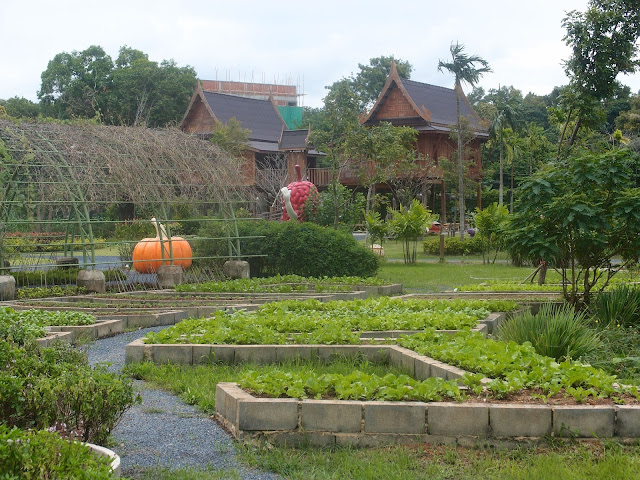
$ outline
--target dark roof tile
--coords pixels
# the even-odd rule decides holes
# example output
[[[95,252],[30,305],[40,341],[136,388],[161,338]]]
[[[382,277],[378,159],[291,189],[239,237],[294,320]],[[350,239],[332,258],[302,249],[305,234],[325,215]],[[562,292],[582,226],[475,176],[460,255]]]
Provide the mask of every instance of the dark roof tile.
[[[410,97],[419,109],[423,106],[431,112],[431,122],[443,125],[454,125],[457,123],[456,104],[456,91],[453,89],[422,83],[410,80],[402,80],[402,83]],[[466,117],[470,120],[470,124],[474,129],[485,130],[485,128],[481,125],[477,116],[471,109],[468,103],[463,98],[460,104],[461,115]]]
[[[284,123],[271,102],[267,100],[262,100],[231,95],[204,91],[204,96],[209,106],[218,120],[225,124],[232,118],[236,118],[244,128],[249,129],[251,132],[249,136],[250,140],[266,141],[271,142],[278,142],[281,135]]]

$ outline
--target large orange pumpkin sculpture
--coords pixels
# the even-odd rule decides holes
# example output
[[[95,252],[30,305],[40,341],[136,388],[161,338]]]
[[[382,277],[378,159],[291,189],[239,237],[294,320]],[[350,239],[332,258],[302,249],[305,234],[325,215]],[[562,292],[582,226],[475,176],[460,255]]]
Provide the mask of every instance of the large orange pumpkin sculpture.
[[[192,265],[192,250],[189,244],[183,237],[172,236],[170,242],[165,229],[160,223],[160,231],[158,228],[158,224],[155,218],[150,219],[156,228],[157,237],[153,238],[145,238],[136,244],[133,253],[133,265],[136,271],[140,273],[155,273],[160,265],[179,265],[186,269]],[[172,249],[173,257],[170,254]]]

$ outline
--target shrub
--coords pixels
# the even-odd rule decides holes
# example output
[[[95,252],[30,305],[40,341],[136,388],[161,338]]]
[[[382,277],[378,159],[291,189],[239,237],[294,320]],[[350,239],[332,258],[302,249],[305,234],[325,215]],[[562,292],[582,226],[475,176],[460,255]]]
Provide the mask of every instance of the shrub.
[[[610,290],[599,293],[593,306],[593,311],[599,322],[602,326],[618,325],[621,326],[632,326],[640,324],[640,288],[621,285]]]
[[[103,456],[98,456],[91,451],[87,445],[61,438],[57,433],[46,431],[25,431],[0,424],[0,465],[2,465],[2,477],[7,479],[30,478],[52,479],[56,478],[73,479],[94,479],[98,480],[114,478],[111,471],[110,458]]]
[[[537,315],[533,315],[530,311],[513,317],[500,325],[497,332],[497,337],[505,342],[512,341],[521,344],[529,341],[538,354],[551,357],[559,361],[565,359],[578,359],[597,349],[601,344],[600,335],[587,324],[584,312],[577,312],[569,305],[556,306],[548,303],[541,306]]]
[[[372,251],[357,243],[350,234],[337,231],[310,223],[253,221],[242,221],[237,223],[240,237],[260,237],[240,239],[241,251],[249,261],[252,276],[268,276],[293,274],[310,277],[355,276],[365,277],[375,275],[379,266],[379,260]],[[224,238],[223,226],[219,223],[210,225],[200,230],[200,236],[210,238],[196,242],[196,255],[201,257],[224,256],[228,254],[227,242]],[[224,262],[225,258],[217,260],[217,264]]]
[[[100,366],[94,369],[88,366],[85,355],[69,346],[61,344],[54,347],[41,349],[34,345],[16,346],[0,339],[0,365],[6,366],[0,371],[0,416],[7,425],[22,428],[53,428],[68,436],[97,443],[106,443],[109,433],[123,414],[138,398],[133,389],[131,380],[106,371],[106,367]]]
[[[445,255],[472,255],[481,254],[483,249],[483,240],[478,236],[473,237],[466,237],[462,240],[458,237],[445,237]],[[440,249],[440,241],[437,236],[429,238],[423,242],[424,253],[435,255],[439,255]]]

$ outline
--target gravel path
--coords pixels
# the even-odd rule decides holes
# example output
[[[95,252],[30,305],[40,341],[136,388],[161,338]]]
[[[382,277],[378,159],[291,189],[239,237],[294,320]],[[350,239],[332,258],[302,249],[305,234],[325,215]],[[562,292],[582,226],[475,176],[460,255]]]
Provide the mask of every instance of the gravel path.
[[[142,398],[142,404],[134,406],[126,412],[112,434],[117,446],[113,449],[120,455],[123,475],[133,476],[141,469],[150,467],[212,469],[229,471],[230,476],[248,480],[274,480],[282,478],[274,474],[252,470],[237,462],[233,439],[216,422],[194,407],[185,404],[176,396],[154,388],[142,381],[136,381],[135,386]],[[125,345],[151,331],[158,331],[166,327],[152,327],[99,340],[87,346],[90,364],[110,362],[109,371],[120,371],[124,365]]]

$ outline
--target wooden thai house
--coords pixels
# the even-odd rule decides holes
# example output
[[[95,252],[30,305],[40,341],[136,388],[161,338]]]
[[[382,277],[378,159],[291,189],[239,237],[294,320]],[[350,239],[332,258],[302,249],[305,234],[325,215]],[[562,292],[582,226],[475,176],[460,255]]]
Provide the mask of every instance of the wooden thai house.
[[[454,161],[457,157],[457,145],[455,140],[450,137],[457,124],[456,101],[456,90],[403,79],[399,75],[393,62],[390,73],[377,100],[369,112],[361,117],[361,123],[365,126],[372,126],[382,122],[389,122],[396,126],[409,126],[418,130],[418,138],[415,148],[423,160],[426,173],[424,177],[423,200],[425,204],[431,203],[432,211],[441,210],[442,220],[446,219],[445,203],[446,189],[443,172],[438,162],[444,157]],[[467,126],[473,133],[473,138],[466,146],[464,153],[466,161],[470,163],[469,174],[472,179],[479,182],[482,173],[481,166],[481,145],[488,140],[487,127],[468,101],[464,93],[460,90],[460,114],[465,117]],[[436,192],[440,197],[440,209],[435,204]],[[481,189],[478,187],[478,207],[481,201]],[[427,202],[427,196],[431,196],[431,201]],[[428,189],[432,195],[427,194]]]
[[[282,168],[286,163],[287,175],[286,182],[293,181],[295,177],[294,165],[298,164],[302,166],[303,175],[307,175],[307,169],[315,166],[317,157],[321,155],[309,142],[309,129],[289,130],[273,98],[264,99],[204,90],[199,82],[180,125],[183,131],[190,134],[196,134],[205,138],[209,136],[218,122],[225,125],[234,117],[249,132],[248,148],[245,153],[246,161],[244,168],[245,176],[241,183],[248,186],[256,185],[256,176],[259,170]]]

